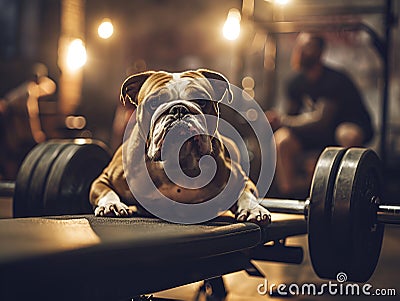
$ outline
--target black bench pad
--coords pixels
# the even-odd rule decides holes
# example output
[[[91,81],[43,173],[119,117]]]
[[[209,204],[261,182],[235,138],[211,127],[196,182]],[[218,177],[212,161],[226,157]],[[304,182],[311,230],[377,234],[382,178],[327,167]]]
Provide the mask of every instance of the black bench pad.
[[[298,221],[278,221],[267,227],[261,227],[252,223],[238,223],[217,220],[206,224],[194,225],[178,225],[151,218],[103,218],[90,215],[76,216],[42,217],[0,220],[0,300],[22,299],[33,296],[44,299],[57,294],[57,299],[98,299],[110,300],[111,296],[119,297],[135,294],[148,293],[239,270],[247,267],[248,263],[243,257],[243,250],[250,249],[269,240],[267,236],[276,237],[291,236],[291,232],[306,224]],[[102,287],[103,280],[108,278],[110,287]]]

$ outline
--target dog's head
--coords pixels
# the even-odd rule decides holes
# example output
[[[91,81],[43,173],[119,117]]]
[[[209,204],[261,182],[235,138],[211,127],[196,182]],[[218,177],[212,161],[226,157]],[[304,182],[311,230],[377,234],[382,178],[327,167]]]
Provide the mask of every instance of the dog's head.
[[[173,143],[174,139],[165,139],[169,132],[176,136],[190,137],[183,145],[178,156],[185,158],[189,158],[197,160],[204,154],[211,154],[213,150],[213,137],[217,127],[217,122],[211,123],[204,115],[211,115],[216,116],[213,120],[217,120],[219,112],[218,103],[226,97],[229,102],[232,98],[232,92],[227,79],[222,75],[213,71],[201,69],[194,71],[188,71],[180,73],[173,73],[149,71],[128,77],[123,84],[121,90],[121,102],[129,101],[137,106],[136,116],[141,137],[145,142],[147,159],[151,161],[161,161],[161,150],[164,146],[168,153],[169,146],[164,144],[165,140]]]

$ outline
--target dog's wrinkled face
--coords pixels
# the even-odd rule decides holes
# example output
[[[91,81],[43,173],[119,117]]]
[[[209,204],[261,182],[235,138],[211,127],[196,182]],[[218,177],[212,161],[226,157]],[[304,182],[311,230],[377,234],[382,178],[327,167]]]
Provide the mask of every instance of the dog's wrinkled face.
[[[139,88],[135,87],[136,94],[132,95],[130,90],[138,81],[123,86],[130,100],[135,96],[137,100],[137,119],[139,130],[146,147],[146,160],[153,162],[162,161],[167,165],[169,156],[176,155],[176,146],[180,141],[185,141],[179,151],[179,160],[182,170],[197,173],[199,160],[204,155],[213,153],[213,140],[217,125],[217,118],[213,118],[214,122],[204,116],[210,115],[218,117],[218,102],[225,95],[229,88],[226,79],[222,83],[225,87],[216,86],[200,72],[196,71],[170,74],[165,72],[146,73],[144,82],[138,82]],[[224,92],[221,97],[221,91]]]
[[[190,157],[197,160],[204,154],[210,154],[212,150],[208,127],[204,114],[211,114],[216,115],[215,105],[209,92],[206,88],[201,85],[197,79],[191,78],[173,78],[166,86],[155,93],[146,98],[143,103],[144,108],[151,115],[150,124],[150,130],[147,138],[146,149],[147,156],[151,160],[161,160],[161,148],[165,146],[166,155],[164,160],[168,160],[168,152],[174,149],[174,144],[178,143],[182,139],[189,138],[182,147],[179,156],[183,159]],[[171,132],[169,139],[165,139],[167,134]]]

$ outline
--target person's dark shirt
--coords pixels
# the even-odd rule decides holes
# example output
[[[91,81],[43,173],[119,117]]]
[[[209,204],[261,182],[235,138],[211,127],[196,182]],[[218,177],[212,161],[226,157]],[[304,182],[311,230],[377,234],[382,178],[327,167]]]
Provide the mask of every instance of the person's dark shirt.
[[[364,131],[365,141],[369,141],[372,136],[372,128],[370,116],[363,102],[362,96],[353,82],[345,73],[337,71],[324,65],[320,78],[314,83],[309,82],[303,73],[296,74],[288,83],[287,91],[289,102],[289,115],[296,115],[301,113],[304,108],[304,100],[308,98],[314,106],[320,99],[329,102],[335,109],[332,113],[329,124],[325,124],[323,128],[318,129],[320,133],[334,132],[334,130],[341,122],[351,122],[360,126]],[[304,129],[308,129],[306,123]],[[311,119],[309,122],[312,123]]]

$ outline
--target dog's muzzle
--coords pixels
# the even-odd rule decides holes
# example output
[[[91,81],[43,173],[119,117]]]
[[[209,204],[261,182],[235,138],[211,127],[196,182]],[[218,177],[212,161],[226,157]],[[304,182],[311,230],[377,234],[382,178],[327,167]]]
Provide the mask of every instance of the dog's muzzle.
[[[207,130],[207,125],[205,117],[203,113],[198,106],[191,102],[187,101],[173,101],[173,102],[165,104],[154,112],[152,119],[150,131],[147,143],[147,156],[152,161],[166,161],[170,155],[177,155],[178,151],[180,158],[193,157],[199,160],[202,155],[211,154],[211,138]]]

